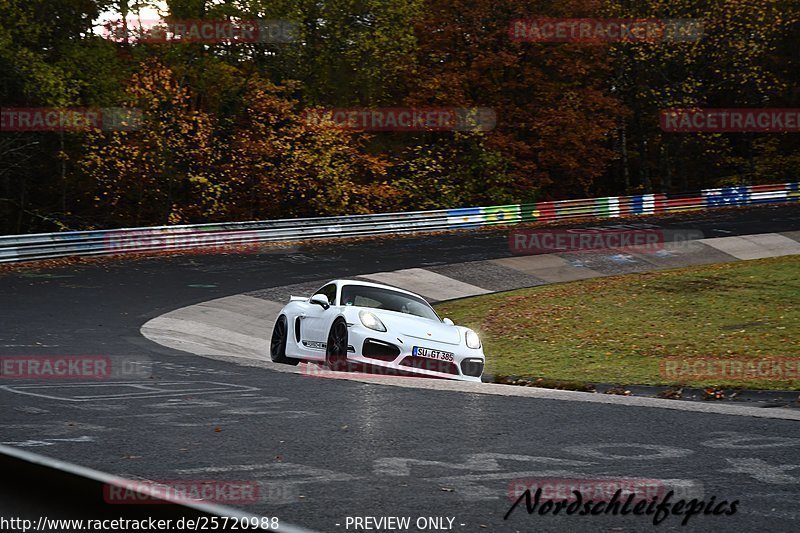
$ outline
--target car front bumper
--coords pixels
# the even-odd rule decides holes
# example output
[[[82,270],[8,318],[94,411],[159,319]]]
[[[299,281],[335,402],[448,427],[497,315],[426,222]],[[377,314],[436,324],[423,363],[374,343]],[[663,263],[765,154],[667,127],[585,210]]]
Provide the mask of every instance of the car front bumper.
[[[351,348],[348,352],[347,362],[364,366],[364,371],[388,376],[393,374],[422,376],[435,378],[479,382],[485,365],[485,357],[481,348],[475,349],[468,348],[462,343],[457,345],[405,336],[394,335],[389,332],[378,332],[357,324],[351,324],[349,328],[349,344]],[[413,354],[414,346],[451,354],[440,358],[432,358]]]

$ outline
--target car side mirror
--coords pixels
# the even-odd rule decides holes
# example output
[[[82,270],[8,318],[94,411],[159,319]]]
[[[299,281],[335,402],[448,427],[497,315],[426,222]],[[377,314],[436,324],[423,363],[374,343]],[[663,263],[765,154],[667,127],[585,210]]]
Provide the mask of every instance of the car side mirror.
[[[327,297],[323,294],[315,294],[310,298],[309,302],[313,304],[320,305],[325,311],[330,307],[330,303]]]
[[[454,323],[451,319],[447,318],[444,318],[443,321],[443,323],[449,326],[453,326],[454,324]]]

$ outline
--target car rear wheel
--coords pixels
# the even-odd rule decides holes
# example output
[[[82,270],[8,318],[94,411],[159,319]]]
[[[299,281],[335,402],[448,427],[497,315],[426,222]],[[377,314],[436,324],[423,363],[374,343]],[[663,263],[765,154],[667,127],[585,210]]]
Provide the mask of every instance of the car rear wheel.
[[[348,336],[347,325],[343,319],[339,318],[333,324],[329,333],[326,348],[326,354],[325,361],[328,368],[335,371],[347,371],[347,356]]]
[[[286,316],[281,315],[275,325],[272,334],[270,349],[271,360],[276,363],[292,365],[293,366],[297,365],[301,360],[292,358],[286,356],[286,350],[288,329]]]

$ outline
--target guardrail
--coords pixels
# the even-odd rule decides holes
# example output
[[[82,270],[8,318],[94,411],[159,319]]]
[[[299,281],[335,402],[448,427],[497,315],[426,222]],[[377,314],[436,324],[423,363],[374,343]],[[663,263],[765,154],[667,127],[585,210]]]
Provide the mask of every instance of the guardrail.
[[[193,225],[149,227],[89,231],[0,236],[0,263],[19,262],[73,256],[85,256],[232,246],[265,242],[295,241],[299,242],[317,239],[427,232],[474,228],[493,225],[601,217],[609,218],[761,204],[800,202],[800,188],[797,182],[779,184],[717,188],[679,195],[654,194],[569,200],[521,204],[411,212]]]
[[[274,531],[288,533],[315,533],[309,530],[280,521],[278,527],[267,527],[271,517],[265,517],[218,504],[169,498],[157,490],[158,485],[131,481],[106,473],[36,454],[9,446],[0,445],[0,466],[4,475],[0,485],[0,517],[7,522],[15,521],[10,530],[29,531],[98,531],[96,522],[106,523],[103,529],[128,531],[147,527],[112,525],[121,524],[123,520],[147,524],[151,521],[170,520],[173,527],[182,520],[186,530],[209,528],[208,524],[223,523],[220,518],[227,518],[236,523],[232,528],[247,531]],[[113,488],[124,494],[129,501],[143,504],[123,505],[109,504],[104,496]]]

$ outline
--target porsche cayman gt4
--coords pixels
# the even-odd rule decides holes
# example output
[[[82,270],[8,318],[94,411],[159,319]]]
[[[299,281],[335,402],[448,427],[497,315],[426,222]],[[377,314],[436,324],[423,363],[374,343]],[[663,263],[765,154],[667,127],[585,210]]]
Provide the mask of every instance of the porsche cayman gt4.
[[[447,318],[441,319],[427,301],[416,294],[390,286],[360,281],[336,280],[323,286],[310,297],[291,297],[289,302],[281,311],[274,326],[270,346],[271,357],[274,362],[295,365],[302,361],[325,364],[331,370],[342,372],[358,367],[372,373],[410,375],[480,382],[485,362],[480,337],[470,329],[455,325]]]

